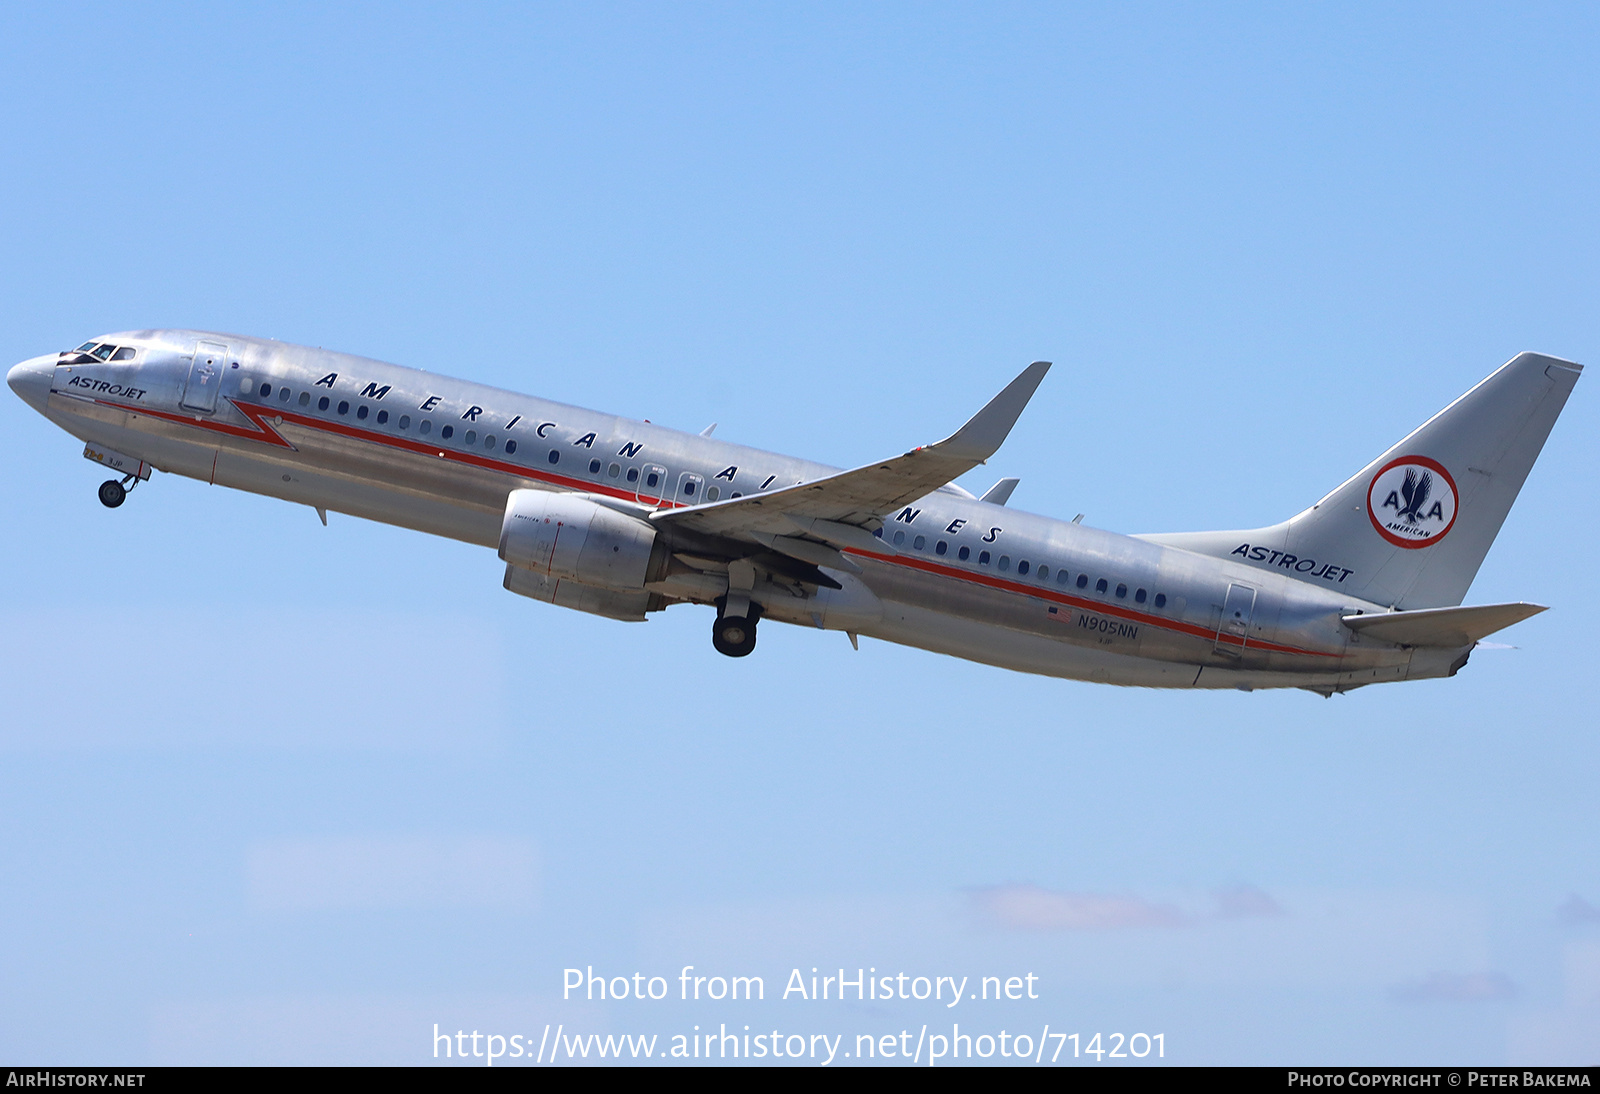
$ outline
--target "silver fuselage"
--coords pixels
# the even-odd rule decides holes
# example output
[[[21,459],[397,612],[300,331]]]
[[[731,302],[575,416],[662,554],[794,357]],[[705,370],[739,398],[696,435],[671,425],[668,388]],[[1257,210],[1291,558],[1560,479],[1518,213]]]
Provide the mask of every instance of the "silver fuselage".
[[[132,360],[105,363],[69,353],[34,360],[51,378],[40,411],[67,432],[167,472],[495,548],[510,491],[528,488],[576,492],[652,508],[695,505],[825,477],[837,468],[370,359],[237,335],[165,330],[109,335],[103,340],[137,348]],[[1382,681],[1448,675],[1467,653],[1365,641],[1340,624],[1341,615],[1386,609],[1341,593],[1338,566],[1308,580],[983,502],[948,486],[883,519],[879,549],[846,548],[859,573],[825,570],[842,588],[789,583],[760,590],[766,618],[865,635],[1021,671],[1122,685],[1245,688],[1296,686],[1331,691]],[[718,589],[702,574],[668,574],[651,589],[671,601],[711,603]],[[692,556],[697,544],[672,545]]]

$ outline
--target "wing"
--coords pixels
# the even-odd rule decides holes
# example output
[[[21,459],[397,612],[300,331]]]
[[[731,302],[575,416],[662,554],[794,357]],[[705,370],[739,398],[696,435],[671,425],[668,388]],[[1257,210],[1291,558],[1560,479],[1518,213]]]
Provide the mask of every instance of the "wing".
[[[1047,362],[1034,362],[951,437],[895,457],[813,481],[770,492],[698,506],[654,512],[649,519],[657,524],[772,545],[772,537],[793,536],[797,531],[839,541],[821,530],[840,525],[845,540],[877,522],[880,517],[924,496],[985,461],[999,448],[1051,365]]]

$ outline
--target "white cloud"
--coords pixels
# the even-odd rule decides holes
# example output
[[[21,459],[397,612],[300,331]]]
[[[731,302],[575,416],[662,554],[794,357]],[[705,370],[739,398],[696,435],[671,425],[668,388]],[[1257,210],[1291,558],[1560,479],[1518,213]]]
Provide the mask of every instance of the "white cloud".
[[[1577,1008],[1600,1008],[1600,942],[1584,942],[1566,946],[1564,958],[1567,1002],[1569,1006]]]
[[[346,836],[266,841],[253,845],[246,858],[250,904],[261,911],[290,912],[361,909],[465,907],[529,912],[535,907],[537,891],[537,856],[531,841],[499,837],[429,838]]]
[[[983,975],[1009,967],[1034,969],[1078,990],[1096,987],[1346,986],[1379,994],[1397,982],[1419,982],[1439,969],[1484,969],[1490,965],[1485,917],[1474,904],[1427,892],[1340,890],[1249,890],[1098,893],[1054,891],[1025,883],[950,893],[861,895],[678,907],[653,913],[642,923],[641,960],[667,969],[692,962],[697,968],[784,975],[790,966],[952,969]]]
[[[1391,995],[1399,1001],[1411,1003],[1444,1002],[1476,1002],[1512,999],[1517,994],[1516,987],[1505,974],[1497,972],[1462,973],[1434,972],[1425,977],[1398,985],[1391,989]]]
[[[1600,909],[1572,892],[1558,910],[1558,916],[1564,922],[1570,924],[1579,924],[1600,923]]]
[[[1218,918],[1237,919],[1256,917],[1277,917],[1287,914],[1281,904],[1268,894],[1255,887],[1241,884],[1219,890],[1215,895]]]
[[[471,1057],[473,1041],[451,1041],[455,1031],[494,1033],[507,1040],[498,1066],[530,1064],[546,1026],[564,1022],[585,1033],[608,1030],[605,1008],[530,996],[483,997],[357,996],[256,996],[182,1000],[159,1005],[151,1016],[151,1056],[162,1066],[241,1065],[460,1065],[463,1061],[454,1055],[456,1046],[466,1047],[468,1066],[486,1066],[486,1056]],[[510,1036],[520,1036],[523,1055],[513,1058]],[[445,1040],[434,1041],[435,1025]],[[486,1051],[481,1039],[476,1048]]]
[[[1566,946],[1564,955],[1565,1008],[1548,1009],[1517,1016],[1510,1022],[1508,1032],[1508,1056],[1513,1063],[1524,1064],[1592,1066],[1600,1056],[1600,942],[1582,942]]]
[[[996,926],[1035,931],[1070,930],[1101,930],[1121,928],[1170,928],[1184,925],[1190,920],[1171,905],[1157,904],[1134,896],[1058,892],[1027,884],[1011,884],[975,890],[971,896],[983,920]]]

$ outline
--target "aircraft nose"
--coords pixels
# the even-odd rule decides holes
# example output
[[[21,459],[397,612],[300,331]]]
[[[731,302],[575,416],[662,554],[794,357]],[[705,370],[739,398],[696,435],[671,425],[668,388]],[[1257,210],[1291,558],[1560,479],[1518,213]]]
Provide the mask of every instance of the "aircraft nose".
[[[12,367],[8,372],[7,381],[12,390],[29,405],[43,413],[45,409],[53,378],[57,354],[48,354],[24,361]]]

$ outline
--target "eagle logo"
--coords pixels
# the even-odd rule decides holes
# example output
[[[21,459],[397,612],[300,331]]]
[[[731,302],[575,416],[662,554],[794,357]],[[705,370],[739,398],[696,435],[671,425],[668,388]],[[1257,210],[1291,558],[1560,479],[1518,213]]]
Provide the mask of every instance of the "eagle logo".
[[[1399,511],[1399,517],[1413,523],[1420,523],[1422,510],[1431,490],[1432,473],[1425,470],[1421,473],[1420,480],[1414,468],[1408,467],[1405,471],[1405,477],[1399,492],[1404,497],[1405,505]],[[1442,508],[1436,503],[1435,510]]]
[[[1367,510],[1375,530],[1386,540],[1397,546],[1413,549],[1430,546],[1442,539],[1453,527],[1457,512],[1458,494],[1454,479],[1443,465],[1431,458],[1420,456],[1404,456],[1388,463],[1374,475],[1369,486]]]

